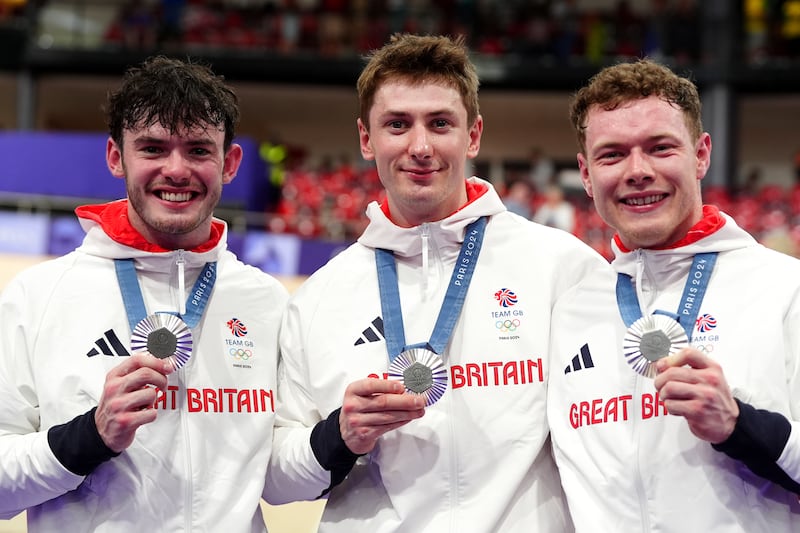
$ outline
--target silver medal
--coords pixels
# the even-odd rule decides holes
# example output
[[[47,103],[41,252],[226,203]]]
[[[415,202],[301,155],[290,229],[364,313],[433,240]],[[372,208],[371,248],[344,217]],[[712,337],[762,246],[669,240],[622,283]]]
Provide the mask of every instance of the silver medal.
[[[636,372],[646,377],[653,378],[656,374],[655,362],[662,358],[676,353],[689,345],[689,340],[684,330],[674,318],[659,314],[655,314],[640,318],[629,327],[623,340],[623,356]]]
[[[425,396],[426,406],[430,406],[441,398],[447,388],[448,381],[447,370],[440,357],[434,352],[421,348],[414,348],[401,353],[391,363],[388,374],[390,379],[395,379],[403,383],[407,393]]]
[[[167,359],[176,370],[184,366],[192,354],[193,340],[191,331],[184,321],[175,315],[164,313],[157,313],[148,316],[141,320],[135,327],[131,337],[131,352],[136,353],[148,353],[160,359]]]

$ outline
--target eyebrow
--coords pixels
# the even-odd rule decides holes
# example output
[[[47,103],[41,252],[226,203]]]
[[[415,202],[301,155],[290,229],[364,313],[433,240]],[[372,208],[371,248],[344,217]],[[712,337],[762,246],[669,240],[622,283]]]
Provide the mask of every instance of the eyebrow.
[[[167,144],[171,141],[167,138],[159,137],[148,135],[144,135],[132,139],[133,144]],[[214,141],[209,138],[192,138],[188,139],[180,136],[182,144],[187,144],[191,146],[204,146],[213,145]]]

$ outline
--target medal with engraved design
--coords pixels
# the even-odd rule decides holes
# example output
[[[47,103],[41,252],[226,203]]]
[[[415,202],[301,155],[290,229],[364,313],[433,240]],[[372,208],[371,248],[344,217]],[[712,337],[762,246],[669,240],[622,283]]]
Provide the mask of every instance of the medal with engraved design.
[[[689,340],[684,330],[676,320],[670,316],[659,314],[652,314],[638,319],[629,327],[623,341],[623,354],[626,360],[636,372],[646,377],[653,378],[656,374],[655,364],[657,360],[676,353],[683,348],[689,346]]]
[[[447,388],[448,381],[447,370],[440,356],[429,350],[422,348],[412,348],[401,353],[391,362],[388,372],[390,379],[400,380],[404,384],[407,393],[420,395],[425,398],[426,406],[432,405],[442,397]]]
[[[160,359],[167,359],[175,370],[184,366],[192,355],[193,339],[191,331],[187,324],[177,316],[167,313],[155,313],[144,318],[134,328],[131,339],[131,352],[136,353],[148,353]]]

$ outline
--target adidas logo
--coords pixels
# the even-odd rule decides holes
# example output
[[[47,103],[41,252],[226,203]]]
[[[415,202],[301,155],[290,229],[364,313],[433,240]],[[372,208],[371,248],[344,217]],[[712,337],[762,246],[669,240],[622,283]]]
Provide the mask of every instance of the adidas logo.
[[[371,322],[371,326],[362,331],[361,335],[354,343],[354,347],[365,343],[378,342],[384,339],[383,319],[379,316]]]
[[[564,372],[566,374],[571,372],[594,367],[594,365],[589,348],[587,343],[580,348],[580,353],[574,356],[570,364],[565,367]]]
[[[102,353],[107,356],[130,356],[130,354],[113,330],[107,330],[102,337],[98,339],[92,349],[88,351],[86,355],[89,357],[93,357]]]

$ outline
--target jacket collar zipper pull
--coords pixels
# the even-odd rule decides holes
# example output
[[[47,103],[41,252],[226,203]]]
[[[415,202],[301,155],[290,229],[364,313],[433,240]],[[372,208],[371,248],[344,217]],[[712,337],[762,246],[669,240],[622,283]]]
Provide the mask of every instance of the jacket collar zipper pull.
[[[428,253],[429,251],[429,236],[430,236],[428,223],[423,223],[422,226],[421,240],[422,244],[422,288],[424,297],[427,298],[429,261]]]
[[[186,313],[186,305],[185,282],[184,278],[185,270],[184,250],[178,250],[178,253],[176,263],[177,264],[178,286],[179,313],[182,318]]]

